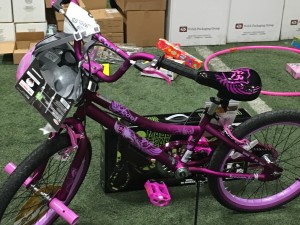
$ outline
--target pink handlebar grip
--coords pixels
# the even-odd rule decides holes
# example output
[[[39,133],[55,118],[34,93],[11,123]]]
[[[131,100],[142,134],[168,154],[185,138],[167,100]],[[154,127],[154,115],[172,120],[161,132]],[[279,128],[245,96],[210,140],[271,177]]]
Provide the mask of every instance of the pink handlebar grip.
[[[67,222],[72,225],[76,224],[78,222],[79,216],[76,214],[70,209],[62,202],[56,198],[55,198],[50,201],[49,206],[52,209],[58,214]]]
[[[165,206],[170,202],[171,198],[170,193],[169,195],[168,189],[165,183],[163,182],[159,183],[155,182],[151,182],[149,179],[145,184],[144,186],[146,190],[151,203],[157,206]]]

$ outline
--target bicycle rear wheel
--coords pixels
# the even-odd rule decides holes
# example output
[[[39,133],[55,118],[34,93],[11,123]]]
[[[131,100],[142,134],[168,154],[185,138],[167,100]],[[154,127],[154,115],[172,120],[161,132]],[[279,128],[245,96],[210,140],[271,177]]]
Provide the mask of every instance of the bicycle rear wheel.
[[[0,190],[0,225],[23,224],[29,225],[34,224],[45,215],[46,221],[42,224],[52,224],[58,217],[54,210],[49,209],[47,201],[41,197],[41,192],[46,193],[51,199],[54,195],[66,205],[68,205],[75,195],[84,179],[90,163],[91,155],[91,147],[89,141],[87,148],[80,147],[69,152],[71,144],[68,134],[64,134],[58,135],[52,139],[48,140],[34,151],[20,164],[3,185]],[[30,187],[26,189],[22,185],[26,179],[34,174],[38,170],[44,171],[38,179],[34,181]],[[33,187],[37,189],[35,191]]]
[[[253,148],[250,151],[260,157],[266,157],[284,170],[279,177],[271,181],[231,179],[226,179],[210,175],[208,176],[209,186],[213,195],[223,206],[237,211],[250,212],[257,212],[269,210],[287,203],[300,195],[300,112],[294,111],[278,111],[276,112],[269,112],[256,116],[245,122],[236,128],[233,133],[239,139],[245,138],[252,141],[257,139],[259,143]],[[209,167],[211,170],[218,171],[240,173],[244,172],[249,173],[259,173],[263,172],[263,168],[259,165],[244,161],[232,163],[227,163],[229,159],[232,160],[235,151],[224,145],[220,145],[213,154]]]

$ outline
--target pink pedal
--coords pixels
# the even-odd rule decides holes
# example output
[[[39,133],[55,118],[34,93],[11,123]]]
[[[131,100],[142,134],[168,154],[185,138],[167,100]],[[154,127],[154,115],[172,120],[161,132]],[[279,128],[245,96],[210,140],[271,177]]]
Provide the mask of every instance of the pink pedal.
[[[4,171],[9,175],[11,175],[17,167],[14,163],[11,162],[9,163],[4,167]],[[27,188],[31,183],[32,181],[32,177],[28,177],[23,184],[23,186]]]
[[[170,193],[169,195],[168,189],[165,183],[163,182],[158,183],[153,181],[148,180],[145,184],[144,186],[145,188],[151,203],[157,206],[165,206],[170,202],[171,198]]]

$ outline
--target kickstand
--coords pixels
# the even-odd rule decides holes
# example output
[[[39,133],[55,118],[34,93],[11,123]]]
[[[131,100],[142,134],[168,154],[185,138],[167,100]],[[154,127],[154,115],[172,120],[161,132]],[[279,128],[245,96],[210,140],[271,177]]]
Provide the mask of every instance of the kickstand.
[[[194,219],[194,225],[197,225],[198,211],[199,201],[200,189],[200,185],[201,181],[198,179],[196,179],[196,187],[197,185],[196,198],[195,210]]]

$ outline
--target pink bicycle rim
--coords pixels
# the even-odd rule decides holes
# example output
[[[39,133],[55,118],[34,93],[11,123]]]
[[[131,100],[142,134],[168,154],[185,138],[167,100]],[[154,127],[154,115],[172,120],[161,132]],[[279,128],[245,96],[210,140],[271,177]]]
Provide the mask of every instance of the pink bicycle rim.
[[[205,59],[204,64],[204,69],[209,71],[208,64],[210,61],[212,59],[220,55],[231,53],[238,51],[248,50],[259,49],[268,49],[285,51],[289,51],[294,52],[300,54],[300,49],[286,47],[280,46],[244,46],[240,47],[236,47],[223,50],[217,52],[212,54]],[[300,92],[274,92],[263,90],[262,89],[261,94],[273,96],[293,97],[298,97],[300,96]]]

